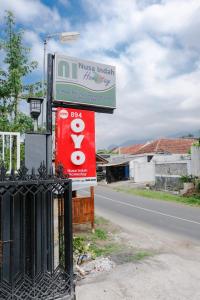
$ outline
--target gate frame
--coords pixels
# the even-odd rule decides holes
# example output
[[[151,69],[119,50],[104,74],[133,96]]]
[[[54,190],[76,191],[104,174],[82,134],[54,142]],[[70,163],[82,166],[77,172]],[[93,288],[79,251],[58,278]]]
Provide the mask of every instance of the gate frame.
[[[38,170],[38,176],[33,169],[32,174],[28,175],[28,170],[24,165],[19,169],[16,175],[13,170],[9,176],[5,167],[2,163],[0,167],[0,254],[1,261],[0,264],[0,298],[12,300],[27,299],[49,299],[49,300],[62,298],[67,299],[75,299],[75,289],[73,277],[73,250],[72,227],[72,181],[64,176],[61,168],[57,170],[57,177],[51,171],[49,175],[43,163]],[[54,261],[53,242],[51,246],[52,251],[47,251],[47,247],[42,250],[47,255],[51,255],[47,259],[52,261],[48,267],[35,272],[36,260],[38,248],[34,246],[37,241],[35,238],[43,238],[48,239],[49,233],[51,236],[50,240],[53,240],[53,201],[58,197],[63,198],[64,204],[64,214],[63,218],[64,224],[64,228],[59,233],[64,245],[64,263],[61,267],[61,260],[55,268],[53,261]],[[26,243],[25,212],[25,201],[32,201],[35,207],[36,200],[41,202],[40,195],[46,199],[50,217],[43,226],[49,226],[45,236],[43,231],[37,236],[35,225],[31,228],[31,237],[33,234],[33,245],[30,252],[22,246]],[[10,225],[8,231],[9,241],[5,240],[5,234],[2,230],[4,223],[2,216],[5,201],[10,201],[10,208],[7,213],[9,218]],[[18,245],[15,237],[16,231],[16,219],[14,219],[14,213],[17,208],[14,201],[20,201],[20,209],[19,214],[20,218],[19,229],[20,242]],[[14,247],[19,247],[20,267],[14,271],[15,260]],[[9,275],[8,279],[2,274],[3,268],[8,262],[12,274]],[[31,268],[28,264],[28,274],[24,266],[27,262],[25,253],[29,253],[31,261]],[[4,258],[3,244],[9,242],[9,250]],[[36,220],[37,211],[33,210],[32,217]],[[40,218],[43,220],[42,209]],[[27,193],[32,193],[30,198]]]
[[[17,154],[16,161],[17,159],[16,167],[17,171],[20,167],[20,133],[18,132],[1,132],[0,130],[0,137],[2,137],[2,143],[3,141],[2,148],[2,161],[5,161],[5,136],[9,136],[10,142],[10,153],[9,164],[9,168],[8,173],[11,173],[12,167],[12,159],[11,144],[11,140],[12,136],[16,136],[17,142]]]

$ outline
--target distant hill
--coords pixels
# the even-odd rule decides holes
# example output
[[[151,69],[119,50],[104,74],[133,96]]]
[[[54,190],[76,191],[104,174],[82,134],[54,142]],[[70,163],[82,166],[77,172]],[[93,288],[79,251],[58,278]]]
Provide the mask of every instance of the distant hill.
[[[118,147],[118,145],[112,144],[106,148],[109,150],[111,150]]]
[[[130,146],[136,144],[142,144],[148,142],[146,141],[151,141],[157,139],[162,137],[154,137],[155,138],[137,139],[128,140],[118,145],[112,144],[106,149],[111,150],[118,147],[123,147]],[[188,138],[192,137],[196,138],[200,138],[200,130],[196,130],[198,131],[186,132],[179,132],[165,136],[162,136],[163,139],[164,137],[167,138]]]
[[[183,138],[190,137],[199,138],[200,136],[200,130],[192,132],[181,132],[173,134],[167,137],[176,138],[180,138],[185,137]]]
[[[136,144],[142,144],[148,142],[146,141],[150,141],[153,139],[150,138],[148,139],[142,139],[128,140],[121,144],[119,145],[122,147],[128,146]]]
[[[111,150],[118,147],[124,147],[136,144],[141,144],[145,143],[150,140],[153,140],[151,139],[138,139],[133,140],[128,140],[123,143],[119,145],[112,144],[106,149]]]

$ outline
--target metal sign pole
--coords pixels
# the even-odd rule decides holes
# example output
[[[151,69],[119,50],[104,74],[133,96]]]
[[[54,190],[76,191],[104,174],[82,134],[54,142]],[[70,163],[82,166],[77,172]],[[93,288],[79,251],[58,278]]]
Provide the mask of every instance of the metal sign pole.
[[[47,133],[52,134],[52,106],[53,88],[53,65],[54,57],[52,54],[48,54],[47,71],[47,97],[46,114],[46,125]]]
[[[47,140],[46,145],[46,161],[47,171],[49,172],[52,166],[52,107],[53,87],[53,65],[54,57],[52,54],[48,54],[47,69],[47,89],[46,116],[46,128],[47,132],[46,137]]]

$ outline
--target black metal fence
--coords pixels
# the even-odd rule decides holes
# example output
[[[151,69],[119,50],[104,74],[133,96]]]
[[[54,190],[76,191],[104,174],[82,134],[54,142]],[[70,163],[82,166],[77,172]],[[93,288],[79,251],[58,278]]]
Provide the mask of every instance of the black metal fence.
[[[73,268],[72,227],[72,211],[71,180],[63,177],[62,168],[59,168],[56,176],[51,172],[48,176],[45,166],[41,164],[36,176],[34,170],[31,175],[28,175],[28,169],[23,165],[16,175],[12,171],[10,175],[6,175],[6,170],[3,163],[0,168],[0,299],[10,299],[14,300],[23,299],[58,299],[63,297],[66,299],[74,299]],[[54,223],[57,222],[55,212],[55,200],[58,203],[64,199],[64,213],[62,226],[58,226],[57,238],[59,247],[55,252],[55,236],[56,236]]]

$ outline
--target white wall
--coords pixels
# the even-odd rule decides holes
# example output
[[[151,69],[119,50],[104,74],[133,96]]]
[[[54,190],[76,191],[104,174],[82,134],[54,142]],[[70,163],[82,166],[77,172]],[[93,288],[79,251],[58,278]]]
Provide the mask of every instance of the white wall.
[[[133,178],[136,183],[140,183],[144,182],[149,183],[153,183],[155,180],[155,166],[154,162],[147,162],[147,157],[142,157],[136,160],[130,161],[129,166],[129,170],[130,178]]]
[[[197,176],[199,177],[200,175],[200,147],[196,146],[192,146],[191,149],[191,171],[192,175]]]
[[[137,157],[130,161],[129,164],[129,176],[130,178],[134,178],[135,176],[135,164],[138,163],[146,163],[147,161],[147,157],[145,156],[141,156],[143,157]]]
[[[187,165],[187,170],[188,174],[191,174],[191,159],[190,155],[186,154],[180,155],[182,154],[163,155],[159,154],[155,154],[153,158],[150,162],[147,162],[147,155],[135,157],[129,163],[129,170],[130,178],[134,179],[134,181],[139,183],[142,182],[147,182],[151,183],[155,182],[155,164],[168,164],[172,163],[174,164],[178,163],[182,163]]]
[[[152,162],[135,162],[134,175],[134,181],[139,183],[142,182],[151,183],[155,182],[155,164]]]

